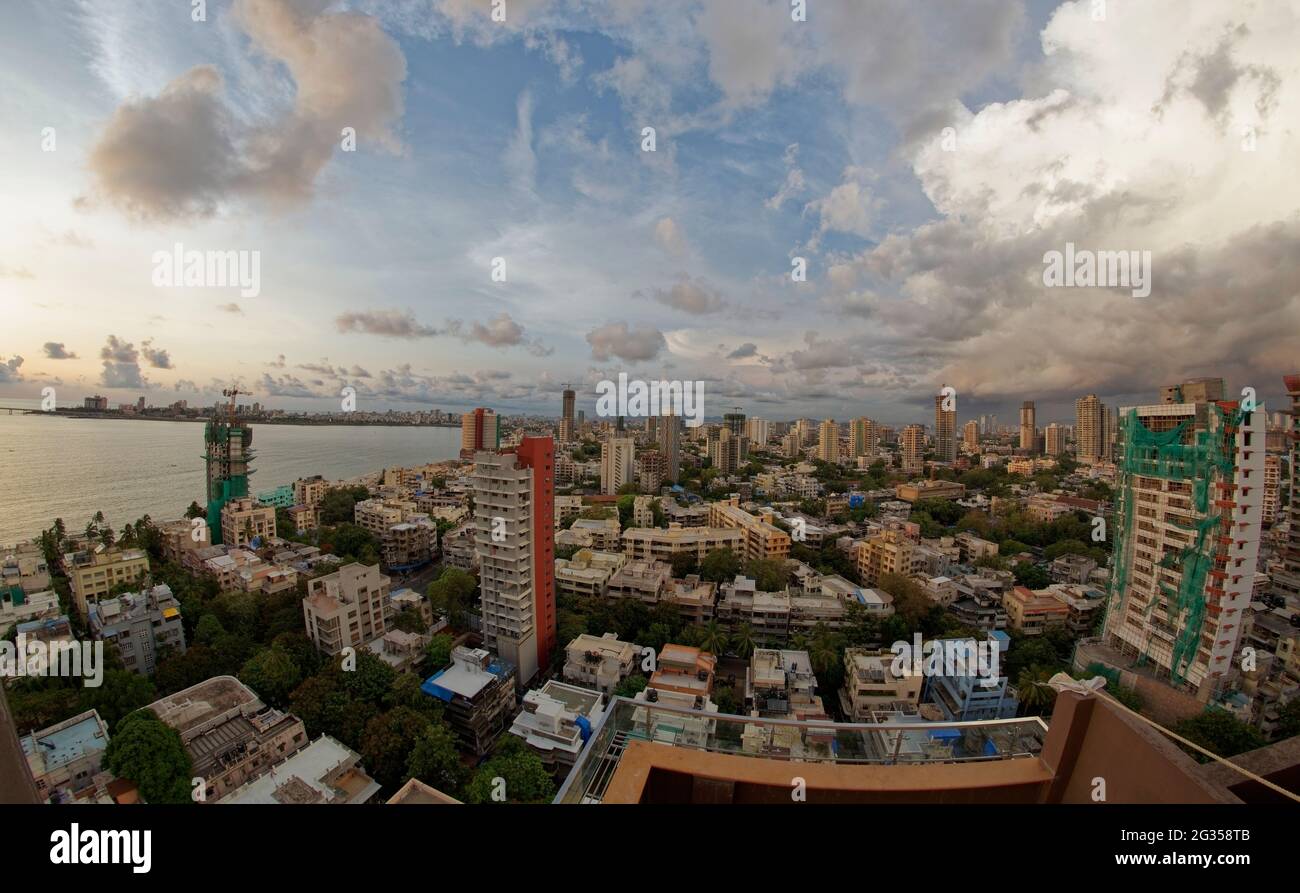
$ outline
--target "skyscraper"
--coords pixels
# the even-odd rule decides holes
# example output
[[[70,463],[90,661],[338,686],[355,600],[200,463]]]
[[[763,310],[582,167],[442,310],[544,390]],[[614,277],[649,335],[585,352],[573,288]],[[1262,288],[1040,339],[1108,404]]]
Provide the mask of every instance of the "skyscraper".
[[[745,427],[746,417],[744,413],[736,412],[724,414],[723,420],[724,426],[731,430],[732,434],[738,437],[746,433]]]
[[[913,475],[922,473],[924,469],[925,441],[924,426],[917,424],[912,424],[905,427],[900,434],[902,471],[906,474]]]
[[[818,458],[825,462],[835,463],[839,461],[839,428],[834,419],[827,419],[822,421],[819,427],[819,437]]]
[[[575,427],[575,405],[576,395],[574,390],[570,388],[565,388],[562,395],[562,412],[559,429],[559,439],[561,443],[571,443],[574,439]]]
[[[1109,440],[1107,436],[1107,425],[1108,417],[1106,408],[1095,394],[1089,394],[1076,400],[1076,454],[1079,461],[1094,463],[1102,460],[1109,455]]]
[[[877,445],[877,432],[875,422],[868,417],[860,417],[853,420],[850,424],[850,453],[853,458],[874,455]]]
[[[1272,592],[1285,597],[1300,598],[1300,470],[1297,466],[1300,461],[1300,373],[1284,376],[1284,381],[1291,404],[1289,435],[1290,492],[1285,514],[1289,521],[1288,537],[1280,550],[1282,567],[1273,577]]]
[[[1118,481],[1110,594],[1104,625],[1105,643],[1163,677],[1170,685],[1195,694],[1202,702],[1214,697],[1227,678],[1253,588],[1261,533],[1264,411],[1243,412],[1237,402],[1166,402],[1123,409],[1116,458]],[[1215,392],[1207,387],[1197,395]]]
[[[943,462],[953,462],[956,458],[956,414],[955,409],[943,409],[945,397],[941,392],[934,397],[935,411],[935,446],[936,458]]]
[[[681,421],[679,417],[670,413],[661,417],[659,442],[661,451],[664,457],[664,472],[666,480],[677,482],[680,472],[680,457]]]
[[[1031,452],[1036,451],[1036,430],[1035,405],[1033,401],[1024,401],[1020,411],[1020,436],[1019,441],[1020,449]]]
[[[481,451],[476,454],[473,478],[475,542],[480,564],[480,585],[482,600],[482,631],[485,645],[517,667],[520,685],[547,669],[557,638],[554,575],[554,445],[550,437],[524,437],[514,452]]]
[[[980,428],[980,423],[973,419],[963,425],[963,445],[969,452],[977,452],[979,448]]]
[[[462,443],[460,453],[461,458],[473,458],[477,452],[484,450],[496,450],[500,446],[498,419],[493,410],[479,407],[462,415]]]
[[[1057,457],[1066,451],[1067,430],[1065,427],[1054,422],[1048,424],[1045,430],[1045,454],[1050,457]]]
[[[222,544],[222,510],[228,502],[249,496],[248,477],[252,472],[250,464],[255,455],[251,445],[252,437],[251,427],[238,419],[235,401],[238,389],[222,392],[229,397],[229,405],[218,405],[212,417],[205,425],[205,465],[207,489],[206,521],[210,544]]]
[[[609,437],[601,442],[601,492],[605,495],[615,495],[621,487],[636,480],[634,442],[633,438]]]
[[[769,440],[771,427],[768,420],[756,417],[750,417],[746,423],[746,433],[752,445],[757,449],[763,449]]]

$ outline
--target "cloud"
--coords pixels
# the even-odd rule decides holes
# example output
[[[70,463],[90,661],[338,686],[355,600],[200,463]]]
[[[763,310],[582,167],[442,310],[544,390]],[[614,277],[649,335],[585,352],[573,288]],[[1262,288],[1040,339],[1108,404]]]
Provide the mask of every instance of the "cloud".
[[[643,324],[632,330],[626,322],[611,323],[593,330],[586,335],[586,339],[591,346],[593,358],[602,362],[617,358],[631,362],[653,360],[667,344],[662,332],[650,325]]]
[[[786,200],[791,199],[804,192],[806,187],[804,173],[797,163],[799,143],[792,143],[786,147],[783,158],[786,169],[785,179],[777,192],[765,201],[765,206],[771,210],[779,210]]]
[[[168,351],[159,349],[152,348],[152,339],[146,339],[141,346],[141,351],[149,363],[151,367],[162,369],[173,369],[172,362]]]
[[[217,309],[223,312],[239,315],[243,315],[244,312],[239,304],[232,302],[218,305]]]
[[[447,332],[458,337],[467,342],[475,342],[498,348],[525,346],[531,354],[538,356],[548,356],[553,353],[553,349],[545,347],[540,341],[527,337],[524,328],[506,312],[503,312],[486,323],[475,322],[468,325],[458,320],[452,320],[448,322]]]
[[[6,361],[0,356],[0,383],[14,383],[22,381],[23,377],[20,368],[24,362],[24,357],[16,355]]]
[[[406,74],[405,60],[397,43],[385,34],[373,17],[353,12],[324,12],[320,0],[235,0],[232,19],[250,39],[253,47],[286,69],[296,88],[292,108],[277,119],[250,124],[226,103],[222,78],[215,66],[201,64],[179,75],[156,96],[130,99],[116,110],[88,154],[95,187],[83,203],[104,200],[136,219],[162,221],[211,216],[229,200],[241,197],[261,199],[276,205],[298,204],[311,197],[316,179],[341,143],[343,127],[354,127],[359,145],[398,151],[401,146],[392,129],[402,114],[401,84]]]
[[[100,353],[102,363],[101,384],[109,388],[143,389],[149,387],[148,383],[142,376],[139,361],[140,354],[133,344],[110,334]]]
[[[349,312],[341,314],[335,319],[338,331],[343,333],[358,332],[393,338],[412,339],[430,337],[440,334],[438,329],[418,323],[410,310],[402,311],[394,309],[384,310]]]
[[[691,314],[700,315],[715,313],[725,308],[726,302],[719,294],[704,283],[684,278],[668,289],[656,289],[653,294],[654,299],[660,303]]]
[[[505,165],[515,187],[526,192],[531,192],[535,187],[537,167],[537,158],[533,148],[532,107],[532,96],[530,91],[526,89],[519,94],[516,105],[516,130],[506,150],[505,157]]]
[[[77,359],[78,355],[74,352],[67,351],[63,342],[45,342],[43,346],[44,354],[46,358],[55,360],[72,359]]]
[[[850,167],[844,171],[842,181],[826,196],[808,203],[805,207],[805,213],[812,212],[819,217],[818,236],[833,231],[867,237],[871,235],[875,224],[875,212],[880,208],[880,202],[874,198],[866,185],[862,181],[866,176],[866,172],[857,167]]]
[[[684,233],[681,228],[672,217],[663,217],[655,223],[654,239],[661,249],[672,256],[681,257],[687,253],[688,247]]]
[[[31,279],[35,278],[34,274],[25,267],[13,267],[0,264],[0,278]]]
[[[751,342],[746,342],[727,354],[727,359],[743,359],[753,357],[757,355],[757,348],[755,344]]]

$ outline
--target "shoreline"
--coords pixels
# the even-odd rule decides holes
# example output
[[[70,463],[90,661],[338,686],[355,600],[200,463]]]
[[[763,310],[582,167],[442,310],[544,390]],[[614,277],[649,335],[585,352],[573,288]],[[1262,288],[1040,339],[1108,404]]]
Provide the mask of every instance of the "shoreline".
[[[205,423],[212,417],[138,416],[140,415],[58,410],[47,411],[36,409],[21,409],[15,408],[5,413],[44,417],[87,420],[121,420],[147,422]],[[406,428],[444,428],[457,429],[461,425],[448,423],[414,423],[361,420],[353,422],[332,418],[327,420],[295,419],[245,419],[251,425],[279,425],[309,427],[383,427]]]

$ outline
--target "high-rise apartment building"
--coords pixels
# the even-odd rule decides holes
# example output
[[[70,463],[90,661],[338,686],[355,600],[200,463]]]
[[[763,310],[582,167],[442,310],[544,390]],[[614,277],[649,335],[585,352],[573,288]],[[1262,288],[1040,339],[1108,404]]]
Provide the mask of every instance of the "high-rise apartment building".
[[[904,473],[910,475],[920,474],[924,471],[925,439],[924,426],[917,424],[910,424],[903,429],[900,436],[901,444],[901,466]]]
[[[665,479],[669,481],[676,482],[680,474],[681,436],[681,418],[672,414],[667,414],[660,419],[660,432],[659,437],[660,451],[665,459],[663,463]]]
[[[768,420],[751,416],[746,423],[746,433],[752,445],[759,449],[763,449],[768,442],[771,432],[771,425]]]
[[[473,481],[475,544],[480,563],[482,630],[485,645],[517,668],[519,684],[526,684],[539,672],[545,672],[556,644],[556,614],[554,572],[554,447],[551,438],[524,437],[514,452],[481,452],[476,454]]]
[[[567,388],[563,390],[562,401],[562,412],[559,429],[559,439],[561,443],[570,443],[574,440],[575,430],[575,405],[576,395],[573,389]]]
[[[850,424],[850,453],[853,458],[874,455],[876,450],[878,436],[876,424],[872,419],[865,417],[860,417],[853,420]]]
[[[1117,455],[1118,495],[1114,534],[1115,544],[1104,638],[1107,644],[1204,701],[1216,696],[1228,673],[1251,596],[1260,541],[1264,464],[1264,411],[1243,412],[1237,402],[1166,402],[1122,409]],[[1222,385],[1202,380],[1183,394],[1223,394]]]
[[[1094,463],[1110,457],[1110,440],[1108,434],[1108,424],[1109,418],[1106,407],[1094,393],[1076,399],[1075,405],[1076,415],[1075,435],[1076,439],[1076,454],[1079,462]]]
[[[818,458],[825,462],[834,463],[839,462],[839,427],[834,419],[827,419],[822,421],[819,427],[819,435]]]
[[[949,399],[941,393],[934,396],[935,416],[935,453],[938,460],[944,462],[953,462],[956,458],[956,409],[944,409],[945,400]]]
[[[1019,445],[1021,450],[1032,452],[1036,451],[1036,439],[1037,433],[1036,424],[1035,405],[1033,401],[1024,401],[1020,411],[1020,428]]]
[[[211,544],[222,544],[222,508],[232,500],[249,496],[248,478],[252,473],[251,462],[254,457],[251,426],[238,418],[234,404],[236,391],[229,391],[231,402],[228,406],[218,406],[205,426],[205,467],[207,490],[206,520]]]
[[[1271,587],[1273,593],[1293,599],[1300,598],[1300,470],[1297,466],[1300,461],[1300,373],[1284,376],[1284,381],[1291,404],[1289,432],[1290,460],[1290,488],[1289,501],[1285,513],[1289,521],[1287,537],[1280,550],[1282,567],[1274,576]]]
[[[1054,457],[1060,456],[1066,451],[1067,435],[1067,428],[1054,422],[1048,424],[1044,431],[1045,443],[1045,452],[1047,456]]]
[[[1262,524],[1271,525],[1278,519],[1281,476],[1281,456],[1267,452],[1265,457],[1263,501],[1262,506]]]
[[[621,487],[636,480],[635,453],[635,444],[632,438],[610,437],[601,442],[601,492],[605,495],[616,495]]]
[[[724,414],[723,419],[724,427],[728,428],[734,436],[738,437],[745,434],[746,416],[738,411]]]
[[[472,458],[477,451],[498,449],[500,442],[500,433],[497,415],[491,410],[479,407],[462,415],[462,443],[460,453],[461,458]]]
[[[972,419],[963,425],[963,447],[970,452],[977,452],[979,448],[980,428],[980,423]]]
[[[721,474],[732,474],[738,470],[746,452],[745,446],[747,442],[743,435],[736,435],[730,427],[724,427],[709,435],[706,444],[707,454],[713,465]]]

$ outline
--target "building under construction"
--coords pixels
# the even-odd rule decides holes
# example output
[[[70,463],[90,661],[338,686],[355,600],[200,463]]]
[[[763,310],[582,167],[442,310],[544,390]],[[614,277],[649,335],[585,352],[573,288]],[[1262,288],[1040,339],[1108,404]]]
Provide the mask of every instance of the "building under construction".
[[[230,398],[227,405],[217,407],[212,418],[205,424],[205,452],[207,492],[207,526],[213,545],[222,543],[222,509],[229,501],[249,496],[249,477],[252,473],[250,466],[253,456],[251,426],[239,420],[235,401],[239,389],[223,390],[223,396]]]
[[[1259,549],[1263,499],[1265,412],[1261,406],[1248,411],[1234,401],[1224,401],[1222,380],[1213,388],[1182,392],[1179,388],[1165,389],[1163,403],[1122,409],[1116,457],[1119,476],[1114,555],[1104,634],[1105,642],[1158,677],[1204,701],[1214,697],[1227,679],[1250,599]]]

